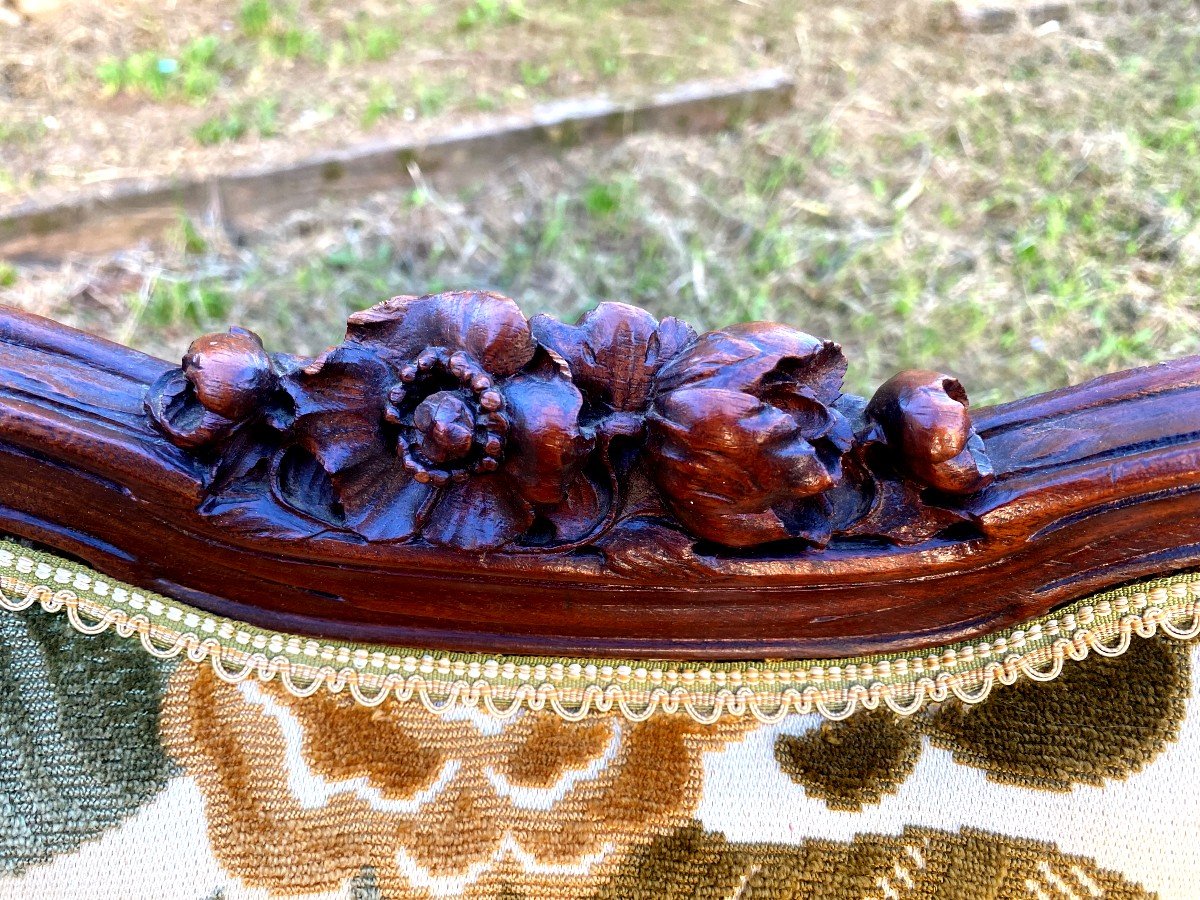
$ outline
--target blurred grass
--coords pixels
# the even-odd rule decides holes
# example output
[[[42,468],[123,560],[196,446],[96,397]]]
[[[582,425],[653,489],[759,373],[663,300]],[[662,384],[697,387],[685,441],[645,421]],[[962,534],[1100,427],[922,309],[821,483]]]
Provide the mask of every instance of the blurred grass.
[[[176,55],[151,51],[142,51],[123,58],[107,58],[96,67],[96,75],[108,97],[121,93],[139,94],[157,100],[185,98],[201,104],[215,93],[220,83],[222,71],[232,66],[228,51],[217,36],[206,35],[191,40],[184,44]]]
[[[119,170],[127,176],[168,175],[212,166],[213,159],[252,159],[256,147],[266,145],[281,155],[306,142],[316,148],[363,138],[363,132],[443,116],[521,109],[552,98],[603,91],[618,95],[646,92],[688,78],[725,76],[774,63],[774,43],[761,36],[785,32],[800,0],[742,3],[725,0],[582,0],[566,4],[545,0],[355,0],[339,5],[323,0],[116,0],[112,4],[67,0],[63,13],[0,32],[0,201],[39,191],[79,187],[93,171]],[[253,111],[270,110],[270,128],[256,126]]]
[[[851,362],[847,388],[865,394],[900,367],[935,367],[960,375],[976,403],[1001,400],[1200,350],[1200,11],[1186,2],[1080,11],[1063,29],[992,36],[956,34],[933,3],[860,1],[798,13],[794,24],[795,66],[801,86],[795,111],[777,121],[714,137],[636,136],[611,149],[577,149],[558,159],[502,169],[472,190],[449,196],[429,185],[301,214],[241,244],[189,224],[167,249],[106,262],[149,279],[135,292],[79,291],[79,282],[104,277],[104,267],[45,273],[24,270],[2,296],[119,336],[160,355],[177,357],[197,330],[239,322],[259,330],[271,348],[314,352],[339,339],[346,314],[390,295],[466,287],[489,287],[516,297],[528,314],[548,310],[570,320],[602,299],[621,299],[710,328],[745,319],[776,319],[843,343]]]

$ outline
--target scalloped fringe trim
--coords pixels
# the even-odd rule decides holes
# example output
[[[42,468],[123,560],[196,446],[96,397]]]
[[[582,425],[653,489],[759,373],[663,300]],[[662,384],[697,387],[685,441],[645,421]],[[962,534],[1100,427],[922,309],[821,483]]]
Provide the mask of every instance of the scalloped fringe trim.
[[[1046,682],[1059,676],[1067,660],[1083,660],[1091,651],[1113,658],[1126,652],[1134,636],[1149,638],[1160,632],[1179,641],[1200,636],[1200,573],[1181,574],[1105,592],[984,640],[918,651],[846,659],[728,663],[508,658],[475,654],[439,654],[388,647],[326,642],[265,630],[204,613],[170,599],[115,582],[83,566],[0,539],[0,608],[19,613],[37,604],[50,613],[64,612],[75,630],[91,636],[112,628],[122,637],[138,637],[147,652],[164,660],[182,655],[197,663],[208,659],[218,677],[233,684],[254,676],[265,682],[277,678],[289,693],[302,698],[322,690],[347,691],[364,706],[377,706],[391,697],[404,703],[415,699],[438,714],[459,706],[479,708],[496,717],[511,717],[523,709],[550,709],[568,721],[614,710],[636,722],[657,713],[684,713],[704,724],[726,716],[751,716],[767,724],[791,714],[816,712],[834,721],[882,705],[900,715],[913,715],[927,704],[955,697],[969,704],[983,701],[995,685],[1011,685],[1020,677]]]

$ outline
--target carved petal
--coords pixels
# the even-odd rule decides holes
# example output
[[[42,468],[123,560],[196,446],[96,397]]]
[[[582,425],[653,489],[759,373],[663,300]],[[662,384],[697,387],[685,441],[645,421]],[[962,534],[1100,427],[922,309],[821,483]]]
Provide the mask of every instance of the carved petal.
[[[415,297],[397,297],[352,315],[348,321],[347,342],[369,347],[397,363],[411,362],[426,347],[437,346],[466,351],[494,376],[502,377],[514,374],[533,358],[534,343],[529,324],[514,301],[495,293],[479,291],[465,291]]]
[[[676,356],[686,347],[694,343],[697,338],[695,330],[688,324],[674,316],[662,319],[652,338],[648,359],[660,368]]]
[[[181,369],[173,369],[165,373],[151,386],[146,395],[145,408],[152,419],[171,439],[176,446],[188,449],[196,449],[215,442],[227,435],[235,422],[207,409],[200,403],[193,384],[185,378]]]
[[[659,375],[657,390],[661,393],[686,387],[727,389],[759,395],[771,386],[790,385],[797,389],[806,388],[823,404],[832,404],[839,396],[847,364],[838,344],[818,339],[788,327],[771,323],[747,323],[708,333],[666,365]]]
[[[582,394],[555,365],[551,358],[544,363],[507,381],[503,388],[511,424],[504,472],[526,500],[537,504],[556,505],[565,499],[568,482],[576,476],[593,445],[593,438],[580,429],[578,420],[582,405]]]
[[[599,523],[606,511],[606,505],[602,500],[594,483],[588,477],[579,477],[572,480],[568,487],[565,499],[556,506],[544,512],[545,517],[555,526],[557,542],[566,543],[577,541],[588,535]]]
[[[295,405],[294,436],[303,447],[316,458],[330,475],[388,454],[381,431],[385,398],[393,377],[388,367],[373,354],[359,347],[345,345],[329,351],[308,366],[285,377],[280,383]]]
[[[734,547],[803,535],[818,544],[828,537],[828,529],[815,528],[809,509],[795,504],[832,487],[840,475],[836,460],[826,460],[804,436],[801,426],[791,415],[738,391],[700,388],[676,391],[660,398],[648,419],[654,476],[679,519],[696,534]]]
[[[334,479],[336,493],[343,507],[346,526],[371,541],[401,541],[412,537],[424,522],[437,495],[437,488],[413,481],[395,460],[379,460],[362,464]]]
[[[568,362],[575,382],[592,396],[618,411],[634,411],[643,409],[649,397],[658,369],[696,336],[690,327],[674,318],[665,319],[660,325],[646,310],[627,304],[607,302],[584,314],[576,326],[566,325],[549,316],[539,315],[530,322],[538,341],[557,352]]]
[[[434,508],[422,534],[430,543],[472,551],[498,548],[510,542],[527,530],[534,520],[533,508],[516,493],[504,474],[472,477],[469,481],[449,486]]]

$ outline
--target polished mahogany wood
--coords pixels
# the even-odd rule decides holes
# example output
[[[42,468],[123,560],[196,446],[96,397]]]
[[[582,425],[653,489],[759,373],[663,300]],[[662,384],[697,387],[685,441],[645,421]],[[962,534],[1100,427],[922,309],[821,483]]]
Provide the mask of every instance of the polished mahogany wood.
[[[866,400],[841,393],[845,362],[837,345],[770,323],[739,326],[704,335],[621,304],[605,304],[574,326],[522,315],[510,301],[483,293],[391,300],[353,317],[346,341],[315,360],[266,353],[255,336],[238,329],[197,340],[179,367],[13,309],[0,312],[0,528],[84,560],[102,571],[218,614],[297,633],[425,647],[516,653],[736,658],[833,656],[930,645],[985,634],[1093,591],[1200,564],[1200,357],[1135,370],[992,409],[972,410],[958,381],[936,372],[902,372]]]

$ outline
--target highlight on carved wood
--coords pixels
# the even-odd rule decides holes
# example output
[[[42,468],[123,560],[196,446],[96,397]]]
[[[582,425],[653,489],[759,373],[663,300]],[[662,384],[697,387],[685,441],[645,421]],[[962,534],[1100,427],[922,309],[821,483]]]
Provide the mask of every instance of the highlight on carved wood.
[[[780,324],[739,324],[705,334],[624,304],[604,303],[573,325],[523,315],[513,301],[480,291],[394,299],[352,316],[344,342],[313,359],[267,351],[253,334],[237,328],[196,340],[178,366],[14,309],[0,309],[0,531],[40,543],[117,578],[224,617],[279,631],[392,645],[497,653],[713,658],[828,658],[940,645],[1016,626],[1095,592],[1200,565],[1200,356],[1160,363],[995,407],[970,409],[959,381],[935,372],[902,372],[862,399],[841,391],[847,363],[837,345]]]
[[[337,534],[364,542],[424,544],[473,552],[556,553],[596,544],[614,551],[613,535],[646,522],[730,549],[790,541],[796,551],[827,546],[834,534],[914,545],[971,520],[962,501],[988,484],[993,474],[986,447],[972,426],[966,391],[954,377],[929,371],[905,371],[882,385],[870,400],[841,392],[847,364],[839,345],[776,323],[743,323],[698,336],[689,325],[622,303],[603,303],[572,326],[543,315],[527,320],[513,300],[482,291],[391,299],[350,317],[344,342],[313,359],[266,351],[255,334],[237,327],[193,341],[180,367],[165,372],[147,391],[145,408],[166,437],[206,466],[202,514],[237,532]]]

